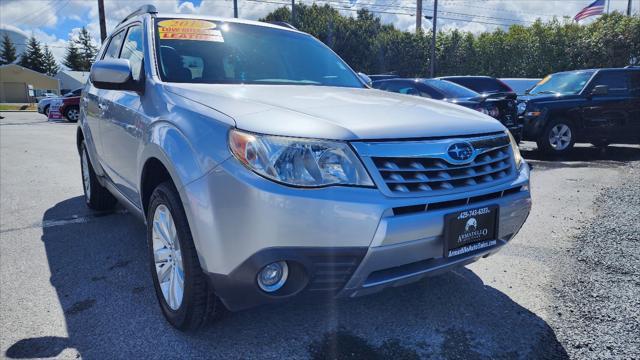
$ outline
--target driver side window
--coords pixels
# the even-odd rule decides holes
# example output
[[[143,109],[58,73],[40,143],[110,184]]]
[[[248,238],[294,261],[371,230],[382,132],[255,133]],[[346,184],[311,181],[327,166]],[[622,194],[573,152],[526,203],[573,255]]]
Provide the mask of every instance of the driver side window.
[[[591,90],[596,86],[600,85],[604,85],[608,86],[608,95],[624,95],[628,94],[629,89],[628,84],[628,78],[627,73],[623,72],[602,72],[597,75],[592,86],[591,85]]]

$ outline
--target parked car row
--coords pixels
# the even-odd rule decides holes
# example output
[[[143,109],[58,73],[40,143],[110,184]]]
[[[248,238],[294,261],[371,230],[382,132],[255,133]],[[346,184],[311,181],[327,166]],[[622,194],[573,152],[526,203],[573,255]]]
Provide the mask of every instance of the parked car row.
[[[471,108],[497,119],[510,130],[515,139],[519,142],[522,136],[522,125],[518,123],[518,118],[516,100],[516,95],[512,92],[503,92],[497,91],[493,93],[486,92],[480,93],[468,88],[442,78],[432,79],[396,79],[373,81],[373,87],[378,89],[410,95],[416,95],[433,99],[442,100]]]
[[[611,143],[640,143],[640,68],[635,67],[626,68],[592,69],[562,72],[550,75],[542,79],[498,79],[486,76],[451,76],[434,79],[404,79],[391,75],[373,76],[373,87],[383,90],[438,99],[476,109],[499,120],[510,130],[516,139],[535,141],[540,151],[553,154],[562,154],[570,151],[576,142],[584,142],[599,146],[606,146]],[[467,93],[454,86],[454,83],[467,89]]]
[[[79,88],[69,92],[62,96],[48,97],[44,98],[37,103],[37,111],[42,114],[48,116],[53,101],[57,101],[61,99],[62,103],[59,110],[62,115],[70,122],[77,122],[79,117],[79,104],[82,88]]]

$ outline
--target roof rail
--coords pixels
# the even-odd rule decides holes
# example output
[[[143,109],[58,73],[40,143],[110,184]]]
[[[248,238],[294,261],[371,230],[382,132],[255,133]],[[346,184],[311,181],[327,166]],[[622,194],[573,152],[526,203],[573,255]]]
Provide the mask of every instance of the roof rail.
[[[117,26],[118,26],[130,19],[134,17],[139,15],[148,13],[152,14],[156,14],[158,12],[155,6],[153,5],[148,4],[142,6],[124,18]]]
[[[288,29],[298,30],[298,29],[289,23],[284,21],[268,21],[269,24],[276,25],[281,27],[290,28]]]

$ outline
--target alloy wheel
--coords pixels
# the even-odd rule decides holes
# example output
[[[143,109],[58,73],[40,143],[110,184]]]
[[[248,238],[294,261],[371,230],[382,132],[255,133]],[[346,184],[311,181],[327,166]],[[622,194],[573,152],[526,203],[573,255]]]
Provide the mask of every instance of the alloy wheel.
[[[168,306],[174,311],[178,309],[182,303],[184,290],[184,271],[180,247],[175,224],[170,211],[166,205],[162,204],[156,208],[153,218],[152,235],[154,260],[157,278],[164,298]]]
[[[68,118],[72,121],[74,121],[74,122],[78,120],[79,112],[77,109],[73,108],[74,109],[70,109],[67,113]]]
[[[549,143],[554,150],[561,151],[566,149],[571,143],[572,137],[572,133],[570,128],[565,124],[556,124],[551,130],[549,134]]]

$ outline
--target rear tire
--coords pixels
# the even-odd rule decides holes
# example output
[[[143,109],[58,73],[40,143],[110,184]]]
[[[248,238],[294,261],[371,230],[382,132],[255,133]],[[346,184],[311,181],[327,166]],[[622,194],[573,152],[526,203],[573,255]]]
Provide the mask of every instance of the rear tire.
[[[165,317],[170,324],[176,328],[184,331],[197,329],[207,324],[209,320],[218,316],[223,313],[224,307],[215,294],[207,278],[200,265],[186,216],[178,193],[172,182],[168,181],[157,186],[150,197],[147,218],[147,236],[150,265],[156,296]]]
[[[83,141],[81,145],[80,153],[81,161],[81,171],[85,201],[88,207],[94,210],[103,211],[112,209],[116,203],[116,198],[104,187],[100,184],[94,170],[87,152],[86,143]]]
[[[79,107],[77,106],[72,106],[65,110],[65,114],[64,115],[67,120],[74,123],[78,121],[79,117]]]
[[[536,142],[539,150],[547,154],[554,155],[563,155],[569,153],[572,149],[575,143],[575,136],[576,134],[574,125],[569,121],[561,119],[552,120],[545,126],[544,130]]]

